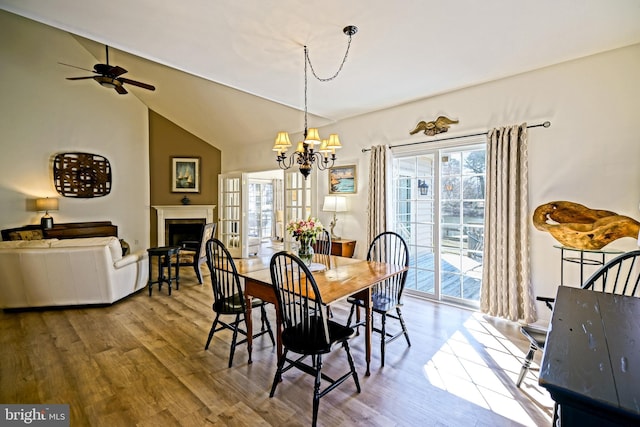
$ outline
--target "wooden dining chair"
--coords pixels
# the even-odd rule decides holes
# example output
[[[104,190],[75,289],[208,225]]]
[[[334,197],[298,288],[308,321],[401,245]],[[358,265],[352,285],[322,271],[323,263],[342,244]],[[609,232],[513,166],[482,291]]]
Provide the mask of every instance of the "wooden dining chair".
[[[372,312],[381,316],[381,326],[377,327],[374,322],[373,331],[381,334],[381,366],[385,365],[385,350],[387,344],[404,335],[408,345],[411,346],[407,328],[401,310],[403,293],[407,276],[407,271],[378,283],[372,287]],[[394,232],[383,232],[374,238],[370,245],[367,256],[367,260],[381,262],[409,267],[409,254],[408,247],[404,239],[398,234]],[[363,326],[365,322],[360,319],[359,307],[365,307],[365,302],[361,299],[351,296],[347,301],[352,304],[347,323],[350,326],[355,311],[356,317],[355,327]],[[387,329],[387,316],[399,321],[400,329],[397,333],[390,333]]]
[[[228,366],[232,367],[236,345],[246,343],[247,330],[241,328],[242,323],[246,323],[245,315],[246,311],[245,299],[235,264],[229,252],[219,239],[211,238],[206,243],[207,264],[211,274],[212,285],[214,300],[212,307],[215,317],[210,330],[205,348],[207,350],[215,333],[223,329],[230,329],[233,333]],[[256,298],[252,298],[252,308],[260,307],[262,326],[260,331],[252,336],[256,338],[265,334],[269,335],[273,345],[275,345],[275,341],[271,326],[265,308],[265,302]],[[222,316],[233,316],[234,320],[230,322],[225,322],[219,318]],[[238,341],[238,334],[245,335],[244,339]]]
[[[635,250],[618,256],[606,263],[595,272],[591,277],[587,279],[581,287],[595,291],[628,296],[640,297],[640,250]],[[536,325],[521,326],[521,332],[530,342],[530,348],[525,358],[515,385],[519,388],[529,369],[537,350],[543,350],[546,343],[547,329]],[[555,298],[539,297],[537,299],[546,303],[547,307],[551,308]]]
[[[306,265],[295,255],[282,251],[273,255],[270,264],[272,284],[278,302],[277,306],[282,323],[281,337],[283,348],[283,355],[279,360],[269,397],[274,397],[276,388],[282,379],[282,375],[290,369],[295,368],[314,377],[312,426],[316,426],[320,399],[352,376],[355,383],[357,391],[361,390],[353,359],[351,355],[348,340],[355,335],[354,329],[327,319],[320,294],[314,278]],[[335,380],[322,372],[323,362],[323,355],[330,353],[340,345],[345,351],[350,371]],[[320,389],[322,379],[330,383],[322,390]],[[310,362],[303,360],[308,357],[312,358]],[[288,356],[295,352],[295,357]]]
[[[172,260],[172,266],[176,267],[176,261],[180,267],[187,266],[193,267],[199,284],[203,284],[201,265],[205,263],[207,258],[206,251],[206,244],[209,239],[215,236],[217,223],[208,223],[203,225],[199,240],[187,240],[179,242],[181,249],[176,259]]]

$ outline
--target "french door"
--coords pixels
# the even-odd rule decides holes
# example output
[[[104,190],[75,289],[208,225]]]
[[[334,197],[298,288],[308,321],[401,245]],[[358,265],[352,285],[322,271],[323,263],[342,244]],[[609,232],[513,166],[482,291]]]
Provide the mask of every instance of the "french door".
[[[249,238],[251,227],[249,215],[251,211],[255,210],[256,206],[249,206],[249,187],[247,174],[242,173],[219,174],[218,216],[218,236],[234,258],[245,258],[249,256]],[[307,218],[311,214],[313,207],[312,201],[314,196],[311,184],[314,175],[313,173],[305,180],[297,169],[284,171],[284,233],[286,249],[290,249],[293,243],[290,234],[286,232],[286,225],[292,220]],[[263,232],[267,234],[266,227],[272,227],[270,223],[263,228]],[[269,199],[271,205],[275,202]]]
[[[425,150],[418,154],[396,155],[393,161],[393,191],[394,209],[393,228],[408,242],[411,262],[405,289],[409,292],[417,293],[439,300],[446,300],[465,305],[477,306],[479,302],[482,272],[485,188],[485,146],[481,145]]]
[[[305,219],[311,215],[312,209],[312,197],[311,182],[315,174],[312,173],[306,180],[297,169],[285,171],[284,182],[284,198],[285,222],[284,226],[285,248],[288,250],[293,250],[294,243],[291,234],[286,231],[286,225],[293,220]]]
[[[219,215],[218,222],[218,236],[233,257],[248,257],[248,229],[246,216],[247,196],[247,182],[245,174],[241,173],[220,174],[218,180],[219,180],[218,211]]]

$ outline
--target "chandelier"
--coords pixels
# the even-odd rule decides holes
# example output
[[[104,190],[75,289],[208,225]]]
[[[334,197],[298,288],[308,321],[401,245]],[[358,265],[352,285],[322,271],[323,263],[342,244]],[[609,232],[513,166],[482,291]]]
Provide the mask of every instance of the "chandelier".
[[[278,132],[273,149],[277,154],[277,161],[280,168],[286,170],[297,164],[301,173],[306,180],[309,175],[314,164],[320,170],[324,170],[334,165],[336,158],[336,150],[340,149],[341,145],[338,134],[332,134],[326,139],[321,139],[317,128],[308,128],[307,80],[307,63],[314,77],[321,82],[325,82],[335,79],[342,69],[347,58],[352,38],[357,31],[357,26],[349,25],[343,29],[344,34],[348,36],[348,42],[345,54],[339,67],[333,76],[326,78],[320,78],[316,73],[310,61],[308,47],[304,45],[304,140],[297,143],[295,151],[288,158],[286,152],[292,145],[287,131]]]

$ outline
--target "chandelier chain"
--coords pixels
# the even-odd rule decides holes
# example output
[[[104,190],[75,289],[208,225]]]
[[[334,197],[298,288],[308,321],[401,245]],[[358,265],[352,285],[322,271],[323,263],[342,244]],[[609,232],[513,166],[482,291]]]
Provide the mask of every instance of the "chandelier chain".
[[[344,56],[336,72],[331,77],[325,78],[319,77],[314,68],[310,59],[308,46],[304,45],[304,52],[305,59],[304,68],[304,109],[305,113],[304,118],[305,121],[304,126],[304,137],[306,138],[307,134],[308,124],[307,114],[308,108],[307,98],[308,86],[308,78],[307,63],[314,77],[321,82],[327,82],[336,78],[342,70],[347,60],[353,35],[349,34],[347,46]]]
[[[277,151],[277,161],[280,168],[284,170],[291,168],[294,164],[298,164],[301,173],[306,180],[315,165],[318,170],[325,170],[333,166],[337,158],[334,150],[342,148],[337,134],[330,135],[329,139],[320,141],[317,129],[313,129],[313,136],[306,140],[309,135],[308,122],[308,68],[310,68],[314,77],[321,82],[331,81],[337,77],[343,68],[349,53],[352,37],[358,30],[356,26],[350,25],[343,29],[344,34],[349,37],[345,54],[337,70],[333,76],[326,78],[322,78],[317,75],[310,60],[308,47],[304,45],[304,140],[298,143],[295,151],[288,157],[285,152],[292,146],[287,132],[279,132],[272,151]],[[318,150],[313,148],[315,143],[321,144]]]
[[[339,67],[335,74],[330,77],[326,78],[322,78],[318,76],[314,68],[310,59],[308,50],[306,46],[304,50],[305,54],[305,69],[307,61],[314,77],[321,82],[325,82],[330,81],[336,78],[342,70],[345,63],[347,59],[352,39],[352,35],[349,35],[346,51]]]
[[[308,49],[306,45],[304,47],[305,62],[304,65],[304,137],[306,140],[308,129],[308,119],[307,117],[308,113],[307,94],[308,90],[307,75],[307,67]]]

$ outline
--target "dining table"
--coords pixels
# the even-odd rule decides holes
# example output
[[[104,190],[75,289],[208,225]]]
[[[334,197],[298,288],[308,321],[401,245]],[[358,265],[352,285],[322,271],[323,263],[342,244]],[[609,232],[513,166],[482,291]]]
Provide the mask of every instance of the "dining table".
[[[372,328],[373,324],[371,299],[372,287],[376,284],[405,271],[409,268],[405,266],[330,255],[315,254],[310,268],[324,304],[329,305],[353,295],[365,302],[365,346],[366,376],[370,376]],[[246,302],[246,316],[248,355],[251,364],[253,325],[251,314],[252,298],[259,298],[276,306],[276,331],[277,355],[280,360],[283,354],[281,335],[282,329],[282,323],[277,305],[278,301],[272,284],[270,267],[271,255],[234,260],[238,275],[245,279],[244,295]]]
[[[638,344],[640,340],[640,298],[612,294],[585,289],[561,286],[558,290],[539,374],[539,384],[547,390],[561,409],[557,415],[562,426],[599,427],[640,425],[640,353]]]

